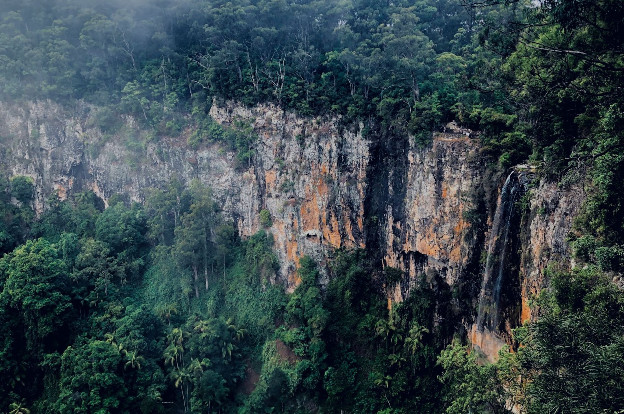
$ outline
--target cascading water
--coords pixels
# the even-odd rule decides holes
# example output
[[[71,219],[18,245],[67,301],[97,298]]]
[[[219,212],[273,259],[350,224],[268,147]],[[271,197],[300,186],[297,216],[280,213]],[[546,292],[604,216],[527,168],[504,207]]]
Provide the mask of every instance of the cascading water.
[[[518,223],[518,218],[516,204],[523,191],[523,185],[518,174],[514,170],[508,176],[501,190],[489,235],[487,246],[487,258],[479,297],[478,312],[475,325],[473,329],[473,343],[483,348],[484,342],[489,342],[488,348],[501,348],[505,343],[496,335],[501,331],[500,326],[501,318],[501,298],[506,287],[505,282],[511,270],[509,259],[513,255],[515,230],[513,226]]]

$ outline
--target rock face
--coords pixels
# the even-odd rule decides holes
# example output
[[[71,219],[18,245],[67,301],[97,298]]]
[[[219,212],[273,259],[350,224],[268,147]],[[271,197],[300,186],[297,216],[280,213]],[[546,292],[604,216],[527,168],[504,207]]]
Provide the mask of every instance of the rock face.
[[[398,212],[388,209],[384,222],[385,254],[384,261],[387,265],[406,270],[410,276],[409,281],[414,282],[418,274],[427,271],[434,271],[444,278],[449,285],[453,285],[462,277],[473,252],[474,245],[465,239],[470,225],[466,218],[468,212],[475,207],[471,197],[474,189],[480,186],[484,167],[478,160],[478,142],[460,134],[437,134],[431,147],[426,149],[410,148],[405,181],[406,190]],[[409,292],[410,285],[403,284],[394,296],[398,300]]]
[[[528,300],[534,297],[546,284],[544,277],[544,271],[549,265],[554,264],[565,267],[570,266],[571,251],[566,239],[571,230],[574,217],[579,213],[585,194],[583,186],[579,184],[564,188],[560,188],[556,183],[540,182],[532,193],[529,210],[524,225],[525,234],[522,245],[522,257],[520,265],[522,300],[520,318],[522,322],[532,319]]]
[[[486,248],[492,248],[497,240],[505,239],[501,252],[489,251],[483,272],[482,289],[479,299],[479,307],[476,320],[470,329],[470,341],[477,347],[492,361],[498,360],[498,351],[507,344],[512,343],[511,330],[532,318],[530,302],[548,282],[545,277],[545,270],[551,263],[560,268],[570,267],[571,251],[566,239],[572,228],[573,219],[579,212],[585,196],[583,188],[580,184],[561,189],[555,182],[537,181],[532,170],[520,165],[509,177],[499,193],[494,221],[489,227]],[[507,217],[507,227],[496,223],[496,215],[501,209],[508,181],[515,176],[516,190],[515,207],[516,213]],[[491,272],[490,261],[495,264]]]
[[[46,199],[55,191],[62,198],[79,191],[92,190],[105,201],[119,193],[134,201],[143,201],[148,188],[164,186],[173,176],[187,183],[196,178],[211,188],[225,215],[236,222],[241,236],[248,236],[261,229],[260,211],[267,210],[273,224],[266,230],[273,234],[281,268],[276,280],[292,290],[297,284],[296,270],[300,256],[309,255],[323,264],[335,248],[366,247],[376,252],[381,265],[404,269],[405,277],[388,296],[395,301],[403,300],[422,274],[443,280],[450,286],[468,286],[476,309],[485,266],[483,260],[505,177],[489,172],[479,156],[479,141],[470,137],[470,131],[451,129],[450,133],[436,133],[431,146],[419,149],[410,138],[374,125],[344,125],[339,118],[303,118],[267,104],[249,108],[230,103],[213,105],[210,115],[224,127],[242,121],[251,125],[257,137],[254,158],[246,165],[237,165],[234,154],[213,143],[193,149],[187,143],[190,129],[177,136],[152,140],[129,118],[112,134],[97,128],[98,109],[78,102],[72,110],[45,101],[20,105],[0,104],[0,161],[5,172],[33,177],[36,185],[35,209],[43,211]],[[519,300],[500,311],[509,329],[530,317],[529,298],[544,285],[543,272],[550,261],[570,262],[565,238],[580,204],[579,189],[562,190],[552,183],[536,182],[515,233],[519,253],[507,279]],[[505,331],[492,334],[501,341],[507,339]],[[524,171],[528,181],[535,181],[533,173]],[[466,329],[472,322],[466,318]]]
[[[300,118],[271,106],[260,106],[253,109],[248,109],[233,105],[218,106],[212,105],[211,116],[222,125],[230,125],[237,120],[249,121],[259,136],[255,149],[256,155],[253,164],[243,174],[250,184],[238,195],[246,208],[234,205],[229,206],[230,216],[237,217],[241,235],[251,235],[261,227],[257,215],[262,208],[270,213],[272,225],[269,230],[274,236],[276,250],[281,263],[282,278],[291,289],[299,283],[295,271],[300,257],[306,253],[322,263],[330,249],[342,247],[365,247],[364,204],[367,188],[366,176],[369,157],[369,144],[362,134],[361,127],[354,131],[341,128],[337,119],[318,120]],[[218,191],[223,197],[230,193],[231,189],[221,187]],[[211,176],[206,176],[203,181],[213,187]]]

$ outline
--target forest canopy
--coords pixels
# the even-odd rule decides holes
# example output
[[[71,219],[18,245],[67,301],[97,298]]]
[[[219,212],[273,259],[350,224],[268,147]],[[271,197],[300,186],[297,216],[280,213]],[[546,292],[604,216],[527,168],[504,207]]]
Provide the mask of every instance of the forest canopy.
[[[338,115],[346,124],[364,121],[409,137],[415,145],[429,146],[433,134],[451,121],[471,130],[482,145],[481,157],[500,171],[524,161],[532,164],[543,178],[565,185],[583,181],[589,194],[569,236],[577,270],[548,269],[550,284],[536,301],[541,317],[515,330],[513,353],[503,352],[497,365],[487,364],[461,340],[470,311],[458,310],[459,296],[438,275],[417,281],[407,300],[389,308],[385,299],[401,277],[398,270],[377,265],[370,250],[337,250],[328,266],[329,278],[322,283],[317,263],[305,256],[299,264],[300,285],[289,295],[273,281],[279,265],[270,232],[263,230],[244,240],[205,186],[196,181],[186,186],[173,178],[165,188],[153,189],[142,205],[111,198],[108,207],[92,192],[77,193],[65,200],[52,196],[39,216],[34,211],[35,182],[0,170],[0,409],[10,413],[338,412],[367,413],[506,413],[517,406],[529,413],[559,412],[580,413],[621,412],[624,408],[624,303],[617,283],[624,268],[624,2],[617,0],[396,0],[231,0],[166,1],[162,0],[5,0],[0,8],[0,101],[19,102],[48,99],[69,106],[80,99],[98,108],[96,126],[105,133],[116,131],[122,115],[132,117],[156,139],[191,128],[190,147],[215,139],[236,153],[236,163],[249,166],[253,159],[251,127],[242,124],[225,130],[207,115],[214,100],[232,100],[244,105],[270,103],[305,116]],[[272,227],[266,210],[258,215],[263,227]]]

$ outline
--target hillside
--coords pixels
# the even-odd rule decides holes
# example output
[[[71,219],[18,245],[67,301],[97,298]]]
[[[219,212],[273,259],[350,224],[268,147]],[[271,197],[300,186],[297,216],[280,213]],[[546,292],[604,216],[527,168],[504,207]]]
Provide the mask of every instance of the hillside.
[[[618,412],[624,409],[624,302],[622,274],[624,263],[623,122],[624,50],[623,5],[617,1],[472,2],[420,0],[394,3],[369,1],[160,1],[96,2],[11,0],[0,8],[0,264],[0,374],[0,412],[109,413],[151,412],[566,413]]]

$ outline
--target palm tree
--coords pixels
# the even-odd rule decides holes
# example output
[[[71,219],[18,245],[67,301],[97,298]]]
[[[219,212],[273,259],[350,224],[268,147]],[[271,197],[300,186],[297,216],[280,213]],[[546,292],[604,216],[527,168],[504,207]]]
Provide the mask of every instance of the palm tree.
[[[185,368],[179,369],[180,368],[172,370],[170,376],[173,381],[176,388],[180,388],[181,393],[183,401],[184,412],[188,412],[188,404],[187,400],[188,392],[188,382],[190,378],[189,372]]]
[[[120,344],[116,343],[114,334],[112,333],[107,333],[103,336],[105,336],[105,342],[110,344],[114,346],[119,352],[123,352],[121,351],[125,349],[124,348],[123,344]]]
[[[203,373],[205,368],[210,367],[210,359],[205,358],[200,361],[199,359],[192,359],[188,367],[188,370],[191,376],[199,379]]]
[[[236,339],[238,341],[239,341],[243,338],[245,334],[245,330],[236,326],[233,322],[232,318],[229,318],[226,323],[228,329]]]
[[[181,328],[174,328],[168,336],[169,341],[176,344],[181,346],[183,341],[184,334]]]
[[[232,351],[236,349],[236,346],[231,343],[231,342],[223,340],[221,343],[221,346],[222,356],[225,360],[226,355],[228,356],[228,360],[231,360],[232,356]]]
[[[198,332],[201,339],[205,339],[206,337],[210,337],[215,335],[216,331],[215,333],[214,325],[209,322],[210,321],[204,320],[200,320],[195,323],[194,327],[194,331]]]
[[[163,356],[166,364],[179,368],[179,363],[182,357],[183,348],[175,344],[170,344],[165,350]]]
[[[175,304],[169,304],[165,305],[159,309],[159,314],[162,318],[166,319],[169,326],[171,325],[171,320],[172,316],[178,313],[178,312],[177,308]]]
[[[117,343],[115,341],[114,334],[112,333],[107,333],[103,336],[105,337],[105,342],[113,344]]]
[[[141,369],[141,363],[145,361],[143,357],[138,355],[137,351],[133,351],[123,350],[125,356],[127,360],[125,364],[125,368],[131,367],[132,368]]]
[[[411,327],[408,333],[407,338],[405,338],[405,343],[406,347],[410,350],[413,356],[420,346],[421,346],[423,337],[425,333],[429,333],[429,330],[425,327],[421,326],[417,323],[414,322]]]
[[[30,414],[30,410],[23,406],[22,405],[21,403],[16,403],[14,402],[10,404],[9,409],[9,414]]]

